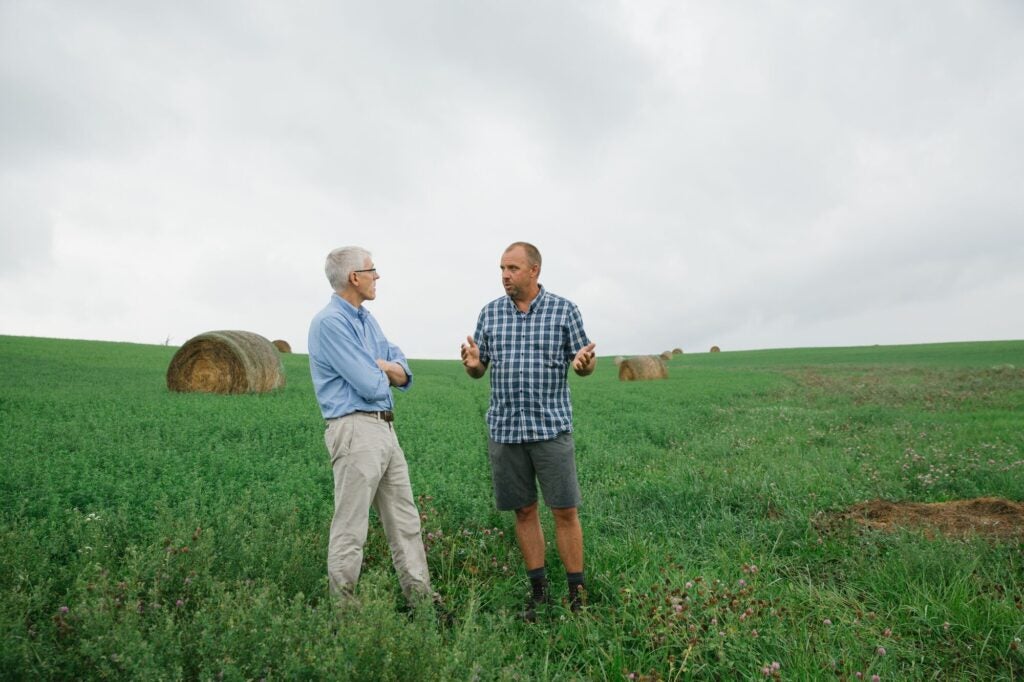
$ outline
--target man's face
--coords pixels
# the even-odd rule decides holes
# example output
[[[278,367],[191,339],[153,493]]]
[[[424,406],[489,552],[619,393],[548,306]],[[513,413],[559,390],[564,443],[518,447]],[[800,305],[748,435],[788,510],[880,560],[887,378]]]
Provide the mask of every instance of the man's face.
[[[536,282],[539,272],[539,266],[529,264],[525,251],[522,247],[516,247],[503,254],[500,265],[502,277],[502,283],[507,295],[514,300],[520,300],[531,291]]]
[[[376,295],[376,281],[379,277],[371,259],[366,259],[363,266],[359,271],[355,271],[352,276],[354,282],[352,286],[363,300],[374,300]]]

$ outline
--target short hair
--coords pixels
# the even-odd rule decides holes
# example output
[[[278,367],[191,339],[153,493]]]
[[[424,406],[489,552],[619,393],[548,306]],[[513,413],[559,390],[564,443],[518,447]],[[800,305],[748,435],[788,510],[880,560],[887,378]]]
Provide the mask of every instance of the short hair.
[[[542,258],[538,248],[528,242],[518,241],[511,244],[506,248],[505,253],[517,247],[522,247],[526,254],[527,260],[530,265],[535,265],[540,267],[542,263]]]
[[[359,246],[346,246],[332,250],[327,256],[325,266],[325,274],[333,289],[337,291],[347,288],[349,277],[353,271],[363,269],[367,260],[371,258],[370,252]]]

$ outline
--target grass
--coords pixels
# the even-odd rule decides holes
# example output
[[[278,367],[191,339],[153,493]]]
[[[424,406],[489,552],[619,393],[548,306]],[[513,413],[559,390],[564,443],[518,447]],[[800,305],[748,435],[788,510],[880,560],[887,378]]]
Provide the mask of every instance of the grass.
[[[413,361],[415,388],[397,397],[398,428],[420,503],[432,577],[454,617],[449,625],[398,609],[399,593],[380,525],[371,526],[358,607],[340,613],[327,599],[325,553],[332,500],[330,473],[305,355],[284,355],[288,385],[272,395],[227,396],[169,393],[163,377],[175,348],[0,336],[0,633],[0,675],[3,679],[136,677],[170,679],[620,679],[769,678],[1022,679],[1024,547],[1020,541],[934,539],[912,529],[886,534],[840,524],[825,532],[817,519],[863,500],[943,501],[985,495],[1024,501],[1024,341],[676,355],[667,381],[620,383],[608,357],[590,378],[572,380],[591,606],[580,616],[554,605],[534,626],[517,620],[526,585],[509,516],[493,509],[483,419],[489,387],[466,377],[457,361]],[[566,589],[552,541],[547,562],[558,593]]]

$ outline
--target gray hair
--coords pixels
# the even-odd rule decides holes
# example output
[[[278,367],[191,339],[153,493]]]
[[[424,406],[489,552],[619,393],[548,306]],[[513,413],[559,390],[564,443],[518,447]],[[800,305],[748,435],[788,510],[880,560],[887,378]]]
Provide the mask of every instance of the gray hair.
[[[325,272],[328,280],[335,291],[339,291],[348,287],[348,280],[352,272],[364,268],[367,260],[371,258],[370,252],[359,246],[347,246],[332,250],[327,256],[325,266]]]

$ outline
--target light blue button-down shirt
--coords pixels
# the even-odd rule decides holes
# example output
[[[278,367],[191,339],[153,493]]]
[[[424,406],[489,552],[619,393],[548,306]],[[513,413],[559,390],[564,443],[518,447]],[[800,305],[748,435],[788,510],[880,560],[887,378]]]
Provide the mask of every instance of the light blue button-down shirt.
[[[310,368],[315,392],[323,417],[327,419],[338,417],[357,411],[393,410],[393,399],[388,377],[376,364],[377,358],[401,364],[409,379],[399,390],[409,390],[413,376],[404,353],[396,346],[388,342],[376,320],[365,307],[357,308],[334,293],[328,305],[313,318],[309,329],[308,344]]]

